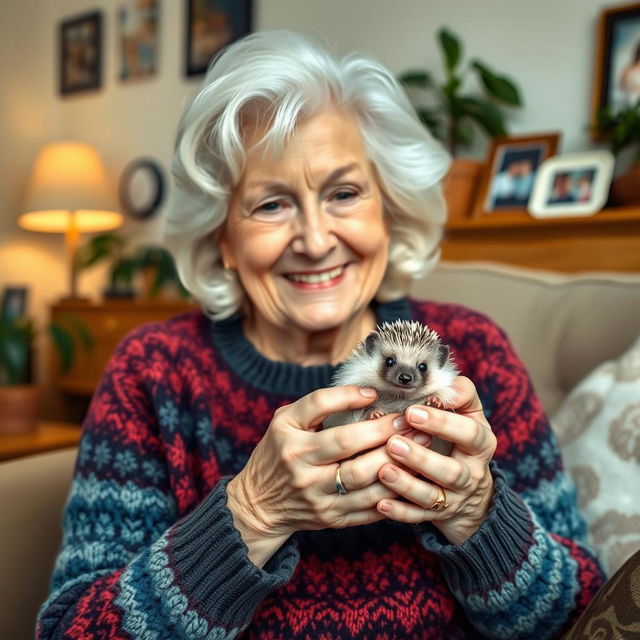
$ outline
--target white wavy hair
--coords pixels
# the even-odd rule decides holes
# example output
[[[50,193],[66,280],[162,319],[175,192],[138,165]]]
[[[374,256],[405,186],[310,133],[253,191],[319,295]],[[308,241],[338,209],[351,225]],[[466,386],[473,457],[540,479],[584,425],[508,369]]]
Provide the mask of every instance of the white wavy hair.
[[[230,45],[213,61],[197,94],[184,109],[179,125],[172,167],[175,182],[165,221],[165,242],[173,256],[182,282],[211,318],[223,319],[240,309],[245,294],[235,273],[223,268],[215,233],[225,222],[231,192],[242,176],[245,158],[242,124],[243,115],[264,118],[271,126],[258,145],[273,152],[283,148],[298,123],[331,103],[352,113],[359,127],[366,151],[376,170],[390,227],[389,263],[376,297],[381,302],[405,296],[412,279],[423,275],[436,265],[446,212],[440,182],[449,165],[449,155],[419,121],[407,97],[390,72],[370,56],[353,53],[340,58],[330,52],[327,47],[308,36],[288,31],[268,31],[252,34]]]

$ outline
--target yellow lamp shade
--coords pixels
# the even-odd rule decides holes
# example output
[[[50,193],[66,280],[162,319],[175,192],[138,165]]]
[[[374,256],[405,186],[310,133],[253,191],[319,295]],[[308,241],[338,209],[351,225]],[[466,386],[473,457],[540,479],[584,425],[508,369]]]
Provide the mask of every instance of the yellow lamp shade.
[[[79,142],[60,142],[45,146],[38,155],[33,167],[24,208],[25,212],[19,219],[20,226],[33,231],[66,232],[72,227],[79,232],[103,231],[115,228],[122,224],[123,217],[118,208],[108,176],[98,152],[88,144]]]

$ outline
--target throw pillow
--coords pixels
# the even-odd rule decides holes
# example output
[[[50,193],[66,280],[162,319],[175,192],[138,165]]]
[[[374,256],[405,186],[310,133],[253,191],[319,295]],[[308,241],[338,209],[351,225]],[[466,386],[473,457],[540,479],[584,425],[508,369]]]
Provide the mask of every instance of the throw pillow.
[[[640,502],[639,498],[640,476],[640,338],[617,360],[603,363],[573,389],[551,420],[561,448],[566,466],[576,485],[580,507],[587,522],[591,542],[608,575],[612,575],[640,546]]]

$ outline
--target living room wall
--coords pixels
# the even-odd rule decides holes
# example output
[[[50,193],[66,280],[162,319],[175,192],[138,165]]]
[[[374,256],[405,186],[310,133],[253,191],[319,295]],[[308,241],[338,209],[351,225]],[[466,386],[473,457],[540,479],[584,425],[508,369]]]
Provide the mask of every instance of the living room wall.
[[[183,77],[184,33],[184,1],[166,0],[161,3],[159,73],[152,79],[124,85],[117,78],[115,13],[122,0],[22,0],[18,3],[0,3],[0,71],[2,75],[0,109],[0,288],[8,283],[30,287],[32,313],[42,323],[49,304],[66,292],[67,284],[63,237],[26,232],[16,227],[23,193],[33,159],[42,144],[61,138],[85,140],[99,148],[115,183],[128,161],[142,155],[154,157],[168,174],[175,129],[183,103],[199,84]],[[434,35],[439,27],[447,25],[462,38],[467,52],[515,78],[521,87],[526,106],[509,118],[512,133],[562,131],[562,152],[590,148],[587,134],[597,15],[606,3],[595,0],[539,0],[535,4],[524,0],[461,0],[446,3],[439,0],[402,0],[398,4],[380,0],[254,0],[254,29],[301,28],[321,33],[341,51],[364,50],[373,53],[395,73],[415,66],[437,71],[441,65]],[[60,20],[94,9],[101,9],[105,20],[103,86],[99,91],[62,98],[57,93],[57,30]],[[143,224],[127,221],[124,231],[134,239],[160,239],[161,218]],[[99,270],[82,275],[79,292],[95,298],[104,286],[104,273]],[[485,149],[480,143],[470,153],[481,158]]]

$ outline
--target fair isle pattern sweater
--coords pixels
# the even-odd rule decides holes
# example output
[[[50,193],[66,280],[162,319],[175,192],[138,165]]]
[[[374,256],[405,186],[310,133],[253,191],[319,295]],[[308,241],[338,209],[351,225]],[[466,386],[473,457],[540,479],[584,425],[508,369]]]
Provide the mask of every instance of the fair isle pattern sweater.
[[[359,639],[554,638],[578,615],[601,584],[603,576],[591,552],[583,545],[585,530],[552,433],[524,369],[501,330],[485,317],[461,307],[405,299],[375,307],[379,322],[411,317],[433,327],[450,346],[461,373],[473,379],[499,443],[492,466],[496,493],[489,516],[478,531],[460,546],[449,545],[431,524],[411,525],[385,520],[366,526],[295,533],[261,569],[252,564],[226,505],[225,485],[243,466],[265,432],[275,409],[330,383],[333,366],[302,367],[265,360],[244,337],[240,317],[213,324],[199,310],[136,330],[121,343],[106,370],[86,418],[73,483],[64,514],[62,547],[56,563],[49,596],[38,615],[38,639],[196,639],[251,638]]]

